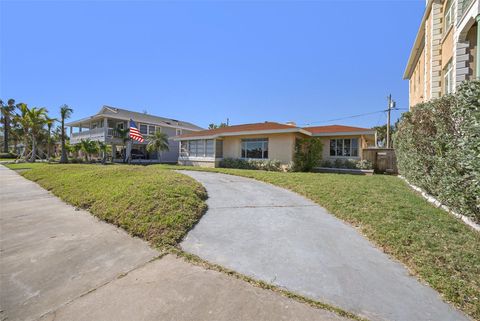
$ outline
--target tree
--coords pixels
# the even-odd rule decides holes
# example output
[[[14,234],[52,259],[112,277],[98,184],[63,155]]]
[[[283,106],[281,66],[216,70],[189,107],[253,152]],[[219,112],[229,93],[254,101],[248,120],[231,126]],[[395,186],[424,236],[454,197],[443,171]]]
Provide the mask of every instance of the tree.
[[[60,163],[68,163],[67,151],[65,145],[65,139],[66,141],[65,134],[65,120],[69,118],[73,112],[73,111],[74,110],[67,105],[65,104],[60,107],[61,123],[61,146],[62,152],[61,156]]]
[[[57,119],[47,117],[46,119],[47,131],[47,159],[50,159],[51,153],[51,131],[52,127],[57,120]]]
[[[103,143],[104,142],[97,141],[97,148],[102,154],[102,164],[106,164],[106,157],[109,147],[107,144]]]
[[[15,108],[15,100],[10,98],[5,106],[4,103],[1,99],[0,101],[1,113],[1,117],[3,124],[4,134],[3,151],[6,153],[10,152],[9,151],[9,140],[10,126],[13,116],[13,112]]]
[[[387,138],[387,126],[386,124],[382,126],[377,126],[372,129],[375,129],[377,133],[377,141],[376,143],[381,147],[385,147],[387,146],[386,142]],[[394,135],[396,129],[396,125],[391,125],[390,128],[390,146],[393,146],[393,133]]]
[[[226,123],[222,122],[218,125],[217,125],[213,123],[209,124],[208,129],[215,129],[219,128],[228,127],[228,125]]]
[[[87,162],[89,161],[89,156],[94,153],[98,151],[98,146],[96,142],[89,139],[81,139],[80,143],[78,145],[80,146],[80,150],[84,153],[86,163]]]
[[[170,149],[169,148],[168,135],[162,132],[158,131],[157,131],[153,134],[148,136],[147,139],[148,143],[146,148],[148,152],[157,152],[158,158],[158,160],[160,160],[161,154],[162,151],[166,151]]]
[[[38,136],[39,138],[40,133],[46,124],[48,116],[47,111],[44,107],[40,108],[34,107],[27,111],[27,121],[29,125],[32,142],[32,150],[30,158],[30,162],[35,162],[37,154]]]
[[[117,128],[116,130],[120,139],[121,139],[123,148],[124,148],[123,162],[127,162],[126,161],[127,156],[125,152],[127,142],[130,140],[129,133],[129,129],[125,129]]]
[[[321,139],[317,138],[298,138],[295,143],[294,166],[294,171],[302,171],[307,172],[313,170],[317,166],[318,166],[322,158],[322,153],[323,145]]]
[[[23,148],[22,157],[27,158],[28,152],[27,154],[29,144],[30,136],[29,137],[30,124],[28,116],[29,108],[25,103],[21,103],[17,105],[18,113],[14,117],[14,122],[18,127],[19,141],[23,142]]]

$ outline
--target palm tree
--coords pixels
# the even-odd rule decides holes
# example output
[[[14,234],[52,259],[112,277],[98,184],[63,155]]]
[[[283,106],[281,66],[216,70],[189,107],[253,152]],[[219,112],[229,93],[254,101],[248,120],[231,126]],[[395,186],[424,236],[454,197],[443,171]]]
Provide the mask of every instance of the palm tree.
[[[130,139],[129,134],[129,129],[125,129],[117,128],[116,130],[118,134],[118,136],[121,140],[122,142],[122,146],[124,149],[123,162],[126,162],[126,158],[127,156],[125,152],[127,143]]]
[[[57,120],[58,119],[46,117],[47,131],[47,159],[50,159],[51,153],[51,131],[52,127]]]
[[[160,160],[162,151],[168,151],[169,149],[168,135],[162,132],[158,131],[157,131],[153,134],[148,136],[147,139],[148,142],[146,147],[148,152],[157,152],[158,158],[158,160]]]
[[[65,104],[60,107],[61,123],[61,146],[62,152],[61,156],[60,163],[68,163],[67,151],[65,145],[65,119],[71,118],[70,117],[74,110],[67,105]]]
[[[80,148],[80,149],[84,154],[86,163],[87,162],[89,161],[89,156],[94,153],[98,151],[97,143],[96,142],[89,139],[81,139],[80,144],[79,142]]]
[[[106,161],[107,157],[106,157],[109,147],[108,145],[102,142],[98,141],[97,142],[97,148],[102,154],[102,164],[106,165]]]
[[[28,115],[29,110],[28,106],[24,103],[17,104],[18,112],[14,117],[14,123],[18,124],[19,130],[19,137],[23,144],[23,151],[21,157],[25,156],[26,159],[28,153],[27,152],[29,144],[29,138],[30,140],[29,133],[30,125]]]
[[[48,115],[46,108],[38,108],[34,107],[29,109],[27,113],[27,119],[30,129],[30,133],[32,141],[32,150],[30,160],[30,162],[35,162],[37,154],[37,140],[39,135],[41,131],[44,127],[47,122]]]
[[[3,149],[4,153],[8,153],[9,151],[9,144],[8,146],[9,141],[10,125],[13,116],[13,112],[15,108],[15,100],[10,98],[7,102],[7,106],[6,104],[5,106],[2,100],[0,100],[1,114],[2,122],[3,120],[4,138]]]

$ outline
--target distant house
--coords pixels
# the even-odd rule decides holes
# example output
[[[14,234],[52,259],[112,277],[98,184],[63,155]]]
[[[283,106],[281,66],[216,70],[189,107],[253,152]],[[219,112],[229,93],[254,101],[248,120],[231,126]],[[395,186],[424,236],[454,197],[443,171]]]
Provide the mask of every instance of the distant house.
[[[296,139],[306,137],[319,137],[323,142],[323,160],[350,159],[360,160],[362,156],[362,149],[375,145],[375,130],[365,128],[337,125],[298,128],[295,123],[282,124],[275,122],[264,122],[231,126],[182,134],[174,138],[180,145],[180,154],[177,162],[182,165],[190,165],[208,167],[218,167],[220,161],[224,158],[253,159],[268,159],[277,160],[287,164],[293,161]]]
[[[136,161],[157,162],[169,162],[176,163],[179,155],[178,143],[173,141],[173,137],[184,134],[189,134],[203,129],[191,123],[174,119],[155,116],[151,115],[108,106],[103,106],[97,114],[83,119],[67,123],[66,126],[70,126],[70,144],[74,145],[78,143],[83,139],[88,139],[105,143],[112,146],[112,159],[115,161],[120,161],[124,158],[126,151],[124,144],[118,129],[127,130],[129,126],[129,120],[133,119],[144,138],[158,130],[167,134],[169,138],[169,150],[162,153],[159,160],[157,153],[148,153],[146,150],[147,140],[143,143],[133,141],[131,152],[131,158]]]
[[[426,0],[426,7],[404,74],[404,79],[409,79],[409,103],[410,107],[423,102],[455,92],[456,88],[463,80],[480,79],[480,51],[478,45],[480,41],[480,34],[478,29],[480,18],[480,0]]]

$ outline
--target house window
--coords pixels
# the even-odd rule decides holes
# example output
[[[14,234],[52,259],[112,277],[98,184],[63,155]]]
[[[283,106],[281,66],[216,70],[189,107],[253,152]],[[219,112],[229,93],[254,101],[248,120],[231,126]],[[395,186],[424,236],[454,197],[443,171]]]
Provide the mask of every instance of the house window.
[[[454,17],[453,14],[454,9],[452,4],[454,3],[450,0],[451,1],[448,1],[445,7],[446,9],[444,17],[444,34],[448,31],[451,26],[452,26]]]
[[[206,140],[206,148],[205,155],[208,157],[214,157],[214,141],[213,139],[211,140]]]
[[[182,135],[182,129],[176,129],[176,134],[177,136]]]
[[[453,74],[452,61],[450,60],[445,67],[443,72],[444,74],[444,94],[449,94],[453,92]]]
[[[197,156],[197,145],[198,141],[192,140],[193,141],[189,141],[188,146],[188,152],[189,156]]]
[[[144,124],[140,124],[140,133],[145,135],[148,134],[148,126]]]
[[[188,141],[181,141],[180,148],[180,155],[183,157],[187,157],[189,155],[188,150]]]
[[[198,140],[197,143],[197,157],[204,157],[205,155],[205,140]]]
[[[358,157],[358,138],[347,138],[345,139],[331,139],[330,142],[330,156],[337,157]]]
[[[116,128],[118,129],[122,129],[123,131],[124,127],[124,123],[123,122],[119,122],[116,124]]]
[[[155,126],[150,125],[149,127],[148,125],[148,131],[149,135],[153,135],[155,132]]]
[[[242,139],[241,146],[241,157],[243,158],[264,159],[268,159],[268,138],[261,138],[259,139]]]

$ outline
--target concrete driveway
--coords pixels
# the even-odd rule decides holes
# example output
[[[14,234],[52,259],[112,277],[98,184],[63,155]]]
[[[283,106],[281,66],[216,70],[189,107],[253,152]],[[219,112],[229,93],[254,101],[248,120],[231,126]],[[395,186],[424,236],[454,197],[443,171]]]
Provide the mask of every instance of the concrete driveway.
[[[362,236],[352,227],[335,218],[318,205],[292,192],[250,179],[209,172],[181,171],[205,185],[209,196],[207,213],[188,235],[181,245],[183,249],[209,261],[301,294],[342,308],[372,320],[420,321],[425,320],[468,320],[464,315],[443,301],[437,292],[410,275],[403,265],[391,259]]]
[[[271,291],[261,289],[221,273],[201,268],[170,255],[159,258],[159,253],[140,240],[111,225],[99,221],[84,211],[77,211],[34,183],[25,179],[14,172],[0,165],[0,320],[66,320],[70,321],[97,320],[107,321],[140,320],[346,320],[334,314],[299,303]]]

